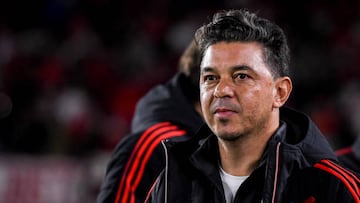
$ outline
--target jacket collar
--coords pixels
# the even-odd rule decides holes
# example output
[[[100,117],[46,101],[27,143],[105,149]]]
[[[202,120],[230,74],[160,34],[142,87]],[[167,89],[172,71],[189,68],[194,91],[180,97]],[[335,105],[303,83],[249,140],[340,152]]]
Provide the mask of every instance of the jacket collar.
[[[273,136],[270,139],[262,160],[266,161],[265,157],[272,158],[267,154],[274,152],[276,147],[277,143],[282,143],[282,152],[287,151],[282,156],[282,161],[287,163],[294,162],[301,168],[310,166],[322,159],[330,159],[335,160],[337,159],[331,147],[326,140],[326,139],[308,116],[300,112],[287,108],[283,107],[281,111],[280,122],[280,126]],[[193,165],[210,177],[214,177],[214,174],[218,174],[218,167],[219,151],[217,143],[217,137],[211,132],[207,126],[203,126],[197,134],[205,134],[209,135],[192,155],[190,159]]]

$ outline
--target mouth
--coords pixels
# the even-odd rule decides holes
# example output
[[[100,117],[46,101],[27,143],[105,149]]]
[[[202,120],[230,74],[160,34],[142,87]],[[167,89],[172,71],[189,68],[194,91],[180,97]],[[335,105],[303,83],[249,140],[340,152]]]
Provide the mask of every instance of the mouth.
[[[236,111],[232,110],[233,109],[218,107],[220,108],[216,108],[214,112],[214,114],[215,116],[220,118],[224,118],[228,117],[237,113]]]
[[[210,112],[212,112],[214,116],[220,119],[228,119],[229,117],[239,113],[240,111],[240,107],[236,104],[235,103],[228,100],[220,99],[219,100],[215,100],[210,107]]]

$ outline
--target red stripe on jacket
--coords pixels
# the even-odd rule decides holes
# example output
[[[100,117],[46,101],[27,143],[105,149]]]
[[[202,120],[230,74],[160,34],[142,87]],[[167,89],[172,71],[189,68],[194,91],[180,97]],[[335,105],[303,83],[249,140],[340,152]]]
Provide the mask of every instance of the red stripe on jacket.
[[[317,163],[313,166],[315,167],[330,173],[331,174],[335,176],[342,182],[343,182],[346,187],[349,191],[353,197],[356,203],[360,203],[360,193],[359,186],[358,186],[360,183],[358,178],[351,172],[343,168],[337,164],[332,162],[328,160],[321,160],[320,163]]]
[[[134,148],[127,163],[120,182],[115,201],[115,203],[125,203],[129,202],[129,197],[131,203],[135,202],[135,192],[140,182],[144,172],[146,164],[147,164],[152,154],[156,147],[160,144],[162,140],[167,139],[172,137],[181,136],[187,132],[183,130],[179,130],[177,126],[173,125],[169,122],[162,122],[152,126],[141,135]],[[139,173],[135,174],[137,170]]]

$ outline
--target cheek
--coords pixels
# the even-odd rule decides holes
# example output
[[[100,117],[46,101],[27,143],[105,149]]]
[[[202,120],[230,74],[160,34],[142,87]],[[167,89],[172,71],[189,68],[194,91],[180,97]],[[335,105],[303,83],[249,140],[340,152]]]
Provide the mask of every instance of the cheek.
[[[268,106],[267,102],[268,103],[271,103],[272,99],[272,92],[269,92],[267,87],[255,87],[250,91],[246,91],[246,93],[242,92],[238,93],[242,105],[247,106],[247,108],[252,109],[256,108],[255,109]]]
[[[269,87],[265,87],[261,89],[259,89],[253,92],[253,100],[258,101],[253,103],[257,103],[258,106],[262,108],[268,108],[272,107],[273,101],[273,92],[271,88]]]
[[[200,102],[203,109],[203,111],[205,106],[206,108],[209,98],[209,94],[207,93],[200,93]]]
[[[203,85],[200,85],[200,102],[203,103],[207,100],[209,92]]]
[[[212,94],[212,91],[206,90],[204,88],[200,88],[200,99],[201,107],[204,114],[205,112],[205,115],[208,111],[209,107]]]

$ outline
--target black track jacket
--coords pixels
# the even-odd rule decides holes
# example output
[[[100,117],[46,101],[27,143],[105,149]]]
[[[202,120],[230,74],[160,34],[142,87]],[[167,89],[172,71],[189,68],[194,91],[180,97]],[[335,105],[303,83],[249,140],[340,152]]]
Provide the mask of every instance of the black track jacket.
[[[189,139],[204,123],[202,118],[195,110],[189,95],[187,94],[190,82],[182,73],[178,73],[167,83],[156,86],[149,91],[137,104],[133,119],[131,133],[122,139],[113,152],[111,159],[107,167],[105,178],[97,198],[97,203],[135,203],[143,202],[152,184],[165,166],[165,156],[161,141],[165,139],[173,139],[180,142]]]
[[[359,195],[359,177],[343,167],[338,165],[336,157],[327,141],[309,117],[301,113],[284,107],[281,111],[281,124],[279,128],[269,141],[265,152],[259,165],[239,188],[234,199],[234,203],[256,203],[260,202],[267,203],[311,203],[315,202],[328,203],[337,202],[341,203],[360,202]],[[226,203],[219,171],[217,139],[205,125],[195,136],[199,134],[210,135],[200,142],[196,139],[183,143],[174,144],[171,140],[164,142],[168,153],[168,160],[166,168],[162,173],[146,202],[159,203]]]

